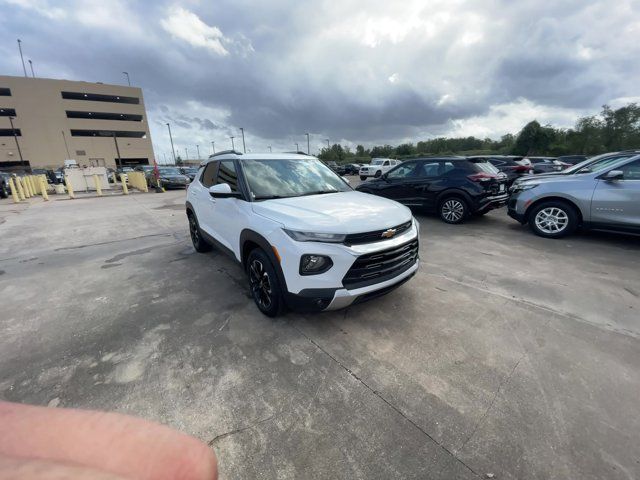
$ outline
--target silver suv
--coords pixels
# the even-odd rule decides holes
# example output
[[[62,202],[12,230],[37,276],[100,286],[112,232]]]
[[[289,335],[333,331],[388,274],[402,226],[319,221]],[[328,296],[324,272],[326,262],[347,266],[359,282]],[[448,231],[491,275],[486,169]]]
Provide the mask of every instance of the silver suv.
[[[558,238],[571,234],[579,227],[640,233],[640,155],[636,152],[621,152],[600,156],[597,160],[584,162],[584,166],[575,166],[569,174],[526,177],[516,180],[511,189],[511,196],[508,202],[508,213],[511,217],[524,224],[528,223],[533,232],[540,236],[550,238]]]

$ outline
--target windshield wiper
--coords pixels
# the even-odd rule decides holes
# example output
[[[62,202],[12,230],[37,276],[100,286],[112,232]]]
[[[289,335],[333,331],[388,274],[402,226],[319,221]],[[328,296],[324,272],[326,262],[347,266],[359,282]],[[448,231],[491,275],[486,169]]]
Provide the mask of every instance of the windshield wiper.
[[[289,195],[265,195],[263,196],[256,196],[255,195],[254,200],[262,200],[275,199],[290,198],[293,196]]]
[[[316,190],[318,191],[307,192],[300,195],[301,196],[306,196],[323,194],[336,193],[340,192],[337,190]]]

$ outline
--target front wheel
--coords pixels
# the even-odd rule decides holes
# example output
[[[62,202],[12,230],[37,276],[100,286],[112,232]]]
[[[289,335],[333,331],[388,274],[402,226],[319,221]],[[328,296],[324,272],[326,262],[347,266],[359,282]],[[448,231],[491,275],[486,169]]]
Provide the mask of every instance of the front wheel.
[[[212,247],[203,237],[202,233],[199,227],[195,214],[189,211],[188,215],[190,234],[191,239],[195,250],[200,253],[204,253],[210,251]]]
[[[247,272],[249,279],[249,285],[252,296],[259,310],[264,314],[270,317],[276,317],[284,310],[284,302],[282,296],[282,291],[275,270],[271,262],[263,250],[256,248],[249,255],[247,262]]]
[[[383,173],[379,170],[377,171],[376,171],[374,176],[375,178],[379,178],[382,174]]]
[[[360,175],[360,179],[361,181],[365,181],[367,178],[368,177],[364,176]]]
[[[468,209],[466,202],[461,197],[447,197],[440,202],[439,211],[440,218],[445,222],[451,224],[459,224],[463,222],[467,215]]]
[[[549,201],[536,206],[529,217],[529,226],[536,235],[547,238],[560,238],[570,234],[576,230],[578,223],[578,216],[574,208],[564,202],[558,201]]]

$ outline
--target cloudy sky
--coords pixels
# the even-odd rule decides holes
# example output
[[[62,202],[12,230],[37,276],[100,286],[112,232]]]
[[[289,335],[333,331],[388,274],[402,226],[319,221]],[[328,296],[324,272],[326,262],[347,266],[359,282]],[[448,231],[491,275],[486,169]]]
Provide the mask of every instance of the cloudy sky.
[[[22,39],[25,57],[33,60],[37,76],[115,83],[125,83],[122,71],[130,72],[132,83],[144,89],[153,141],[159,159],[171,153],[165,123],[171,122],[177,148],[208,153],[212,139],[218,148],[230,147],[229,135],[239,136],[239,127],[244,127],[249,150],[293,150],[295,141],[306,147],[305,132],[312,132],[311,151],[318,151],[325,138],[350,145],[413,142],[441,135],[472,135],[496,138],[505,133],[516,132],[529,120],[570,127],[578,116],[597,112],[603,103],[618,105],[640,98],[640,0],[595,1],[583,0],[538,1],[388,0],[267,0],[151,1],[97,0],[0,0],[0,74],[19,75],[23,74],[15,39]]]

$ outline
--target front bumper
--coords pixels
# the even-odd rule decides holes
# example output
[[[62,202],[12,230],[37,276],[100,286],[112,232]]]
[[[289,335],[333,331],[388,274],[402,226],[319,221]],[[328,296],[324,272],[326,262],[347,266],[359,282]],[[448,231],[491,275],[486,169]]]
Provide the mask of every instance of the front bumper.
[[[478,211],[486,211],[504,207],[507,203],[509,196],[506,192],[505,194],[486,197],[482,199],[479,203],[478,207]]]
[[[507,212],[509,216],[517,221],[522,224],[526,223],[524,206],[523,208],[522,203],[524,202],[519,202],[520,192],[518,193],[512,194],[508,201],[507,206]]]

